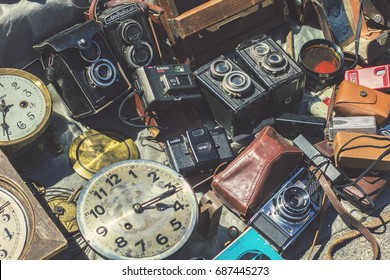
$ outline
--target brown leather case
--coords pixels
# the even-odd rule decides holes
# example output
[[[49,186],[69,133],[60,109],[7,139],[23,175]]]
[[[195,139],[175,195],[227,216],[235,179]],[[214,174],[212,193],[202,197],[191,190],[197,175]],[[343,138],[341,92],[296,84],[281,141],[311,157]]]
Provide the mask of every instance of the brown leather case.
[[[343,168],[365,169],[368,168],[371,163],[378,159],[380,155],[390,148],[390,136],[385,136],[373,135],[340,131],[337,133],[333,142],[334,154],[336,166]],[[371,169],[373,170],[390,171],[390,154],[388,154]]]
[[[381,125],[385,123],[389,115],[390,107],[390,95],[384,93],[377,90],[372,89],[344,80],[340,85],[339,89],[336,96],[335,101],[334,110],[338,113],[345,116],[375,116],[377,123]]]
[[[289,174],[297,167],[303,156],[301,150],[289,143],[270,126],[266,126],[256,137],[254,141],[234,160],[221,172],[214,176],[212,183],[212,187],[223,203],[245,220],[249,219],[260,205],[278,188],[288,174]]]

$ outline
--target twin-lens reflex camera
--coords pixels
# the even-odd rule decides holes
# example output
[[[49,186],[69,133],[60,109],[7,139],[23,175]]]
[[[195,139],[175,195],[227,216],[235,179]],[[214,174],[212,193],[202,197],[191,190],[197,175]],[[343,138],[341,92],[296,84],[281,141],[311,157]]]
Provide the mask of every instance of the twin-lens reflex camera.
[[[107,106],[124,93],[128,92],[130,85],[126,78],[122,75],[116,60],[114,56],[102,35],[100,25],[94,21],[88,21],[84,23],[75,25],[51,37],[34,47],[41,52],[42,60],[44,64],[46,76],[53,84],[62,99],[68,108],[72,117],[76,119],[84,117],[95,113]]]
[[[230,59],[224,56],[220,56],[195,71],[194,73],[212,112],[215,120],[220,126],[224,127],[228,134],[232,137],[242,134],[251,134],[253,129],[267,116],[268,108],[268,91],[262,86],[256,82],[235,63]]]
[[[271,38],[265,35],[259,35],[239,44],[235,51],[238,64],[250,73],[250,75],[270,92],[270,107],[268,110],[275,116],[285,111],[293,105],[301,101],[305,87],[305,73],[293,59]]]
[[[318,182],[312,174],[308,172],[306,168],[299,168],[290,175],[276,192],[261,208],[251,219],[250,225],[256,229],[261,235],[267,239],[270,243],[278,252],[282,252],[292,244],[300,234],[310,223],[318,215],[320,206],[320,192],[321,188]]]
[[[127,4],[123,4],[106,9],[99,14],[98,19],[102,24],[108,42],[123,68],[129,78],[136,68],[152,64],[154,65],[159,63],[158,59],[157,48],[151,28],[151,25],[149,24],[147,11],[142,10],[139,5],[135,3],[131,3]]]
[[[166,147],[165,151],[171,167],[181,174],[185,175],[203,172],[206,172],[223,162],[229,162],[233,159],[235,155],[229,143],[225,130],[221,127],[216,127],[210,130],[205,127],[188,130],[184,133],[186,134],[166,141]]]

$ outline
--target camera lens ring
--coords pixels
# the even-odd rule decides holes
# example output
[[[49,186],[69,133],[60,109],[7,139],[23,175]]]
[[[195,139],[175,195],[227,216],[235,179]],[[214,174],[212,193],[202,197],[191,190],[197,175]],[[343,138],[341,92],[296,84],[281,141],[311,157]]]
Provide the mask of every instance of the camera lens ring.
[[[132,20],[127,20],[129,21],[123,22],[119,25],[120,35],[123,41],[129,44],[133,44],[134,41],[140,40],[143,32],[142,26],[136,21]],[[127,32],[133,28],[134,31],[136,29],[140,31],[135,34],[135,35],[129,37]]]
[[[222,87],[227,94],[231,97],[237,98],[244,97],[249,91],[252,85],[252,83],[251,79],[247,73],[240,71],[231,71],[225,75],[222,81]]]
[[[268,54],[270,51],[270,49],[268,45],[263,42],[261,42],[254,45],[250,48],[250,53],[255,56],[259,58],[261,58]]]
[[[293,186],[288,187],[278,194],[278,196],[276,200],[276,204],[277,212],[282,219],[292,222],[299,222],[305,220],[309,211],[310,202],[311,202],[309,193],[304,189],[300,187]]]
[[[115,82],[117,73],[116,69],[113,63],[110,61],[106,59],[99,59],[93,63],[88,69],[87,71],[87,75],[92,85],[103,88],[106,88],[110,86]],[[104,76],[103,77],[102,73],[106,73],[104,72],[108,73]]]
[[[154,55],[153,50],[151,46],[148,42],[144,41],[139,42],[141,43],[142,48],[137,48],[133,45],[127,46],[124,50],[124,58],[128,65],[132,68],[136,68],[144,66],[148,66],[152,61]],[[147,62],[143,64],[137,62],[136,55],[137,50],[141,50],[139,49],[145,50],[149,54],[149,58],[145,61]]]
[[[275,51],[271,51],[273,52],[269,52],[266,56],[264,56],[261,62],[261,66],[263,70],[269,74],[276,75],[278,75],[287,71],[289,63],[288,60],[284,57],[282,53]]]
[[[224,76],[228,73],[232,71],[233,67],[231,63],[227,60],[223,59],[219,59],[212,62],[212,64],[210,66],[210,73],[212,77],[218,80],[223,80]]]
[[[91,43],[89,47],[87,49],[81,50],[79,52],[82,59],[87,62],[92,63],[96,61],[100,58],[101,54],[101,49],[97,42],[93,41],[91,41]],[[96,52],[95,52],[96,54],[94,58],[89,58],[86,51],[91,50],[92,47],[95,47]]]

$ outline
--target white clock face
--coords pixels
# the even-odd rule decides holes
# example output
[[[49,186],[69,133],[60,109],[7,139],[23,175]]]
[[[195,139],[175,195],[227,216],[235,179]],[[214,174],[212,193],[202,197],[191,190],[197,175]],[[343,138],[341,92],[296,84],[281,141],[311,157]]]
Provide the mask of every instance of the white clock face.
[[[45,92],[46,88],[40,80],[25,71],[13,69],[14,73],[6,74],[8,73],[0,68],[0,142],[1,146],[14,142],[29,138],[30,135],[35,135],[47,121],[48,116],[51,112],[51,102],[49,94]]]
[[[28,232],[28,222],[27,215],[21,203],[13,194],[8,191],[4,189],[0,189],[0,260],[7,260],[18,259],[22,252],[26,243]]]
[[[161,164],[143,160],[129,160],[109,166],[98,173],[89,181],[81,193],[79,198],[77,218],[82,235],[89,245],[98,253],[106,259],[162,259],[171,255],[181,248],[190,237],[195,228],[198,215],[198,205],[192,189],[188,183],[176,172]]]

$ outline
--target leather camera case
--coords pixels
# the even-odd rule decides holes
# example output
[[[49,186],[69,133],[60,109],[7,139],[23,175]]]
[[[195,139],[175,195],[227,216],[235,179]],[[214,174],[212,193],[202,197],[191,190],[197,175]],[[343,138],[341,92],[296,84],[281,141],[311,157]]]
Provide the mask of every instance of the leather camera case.
[[[303,155],[300,149],[292,145],[279,134],[271,126],[266,126],[256,137],[254,141],[242,152],[221,172],[214,176],[211,186],[223,203],[240,216],[244,220],[248,220],[265,200],[278,188],[283,181],[298,165],[302,159]]]
[[[340,85],[339,89],[336,96],[334,108],[335,112],[345,116],[375,116],[377,123],[380,125],[384,124],[388,119],[390,108],[390,95],[384,93],[377,90],[372,89],[344,80]]]

